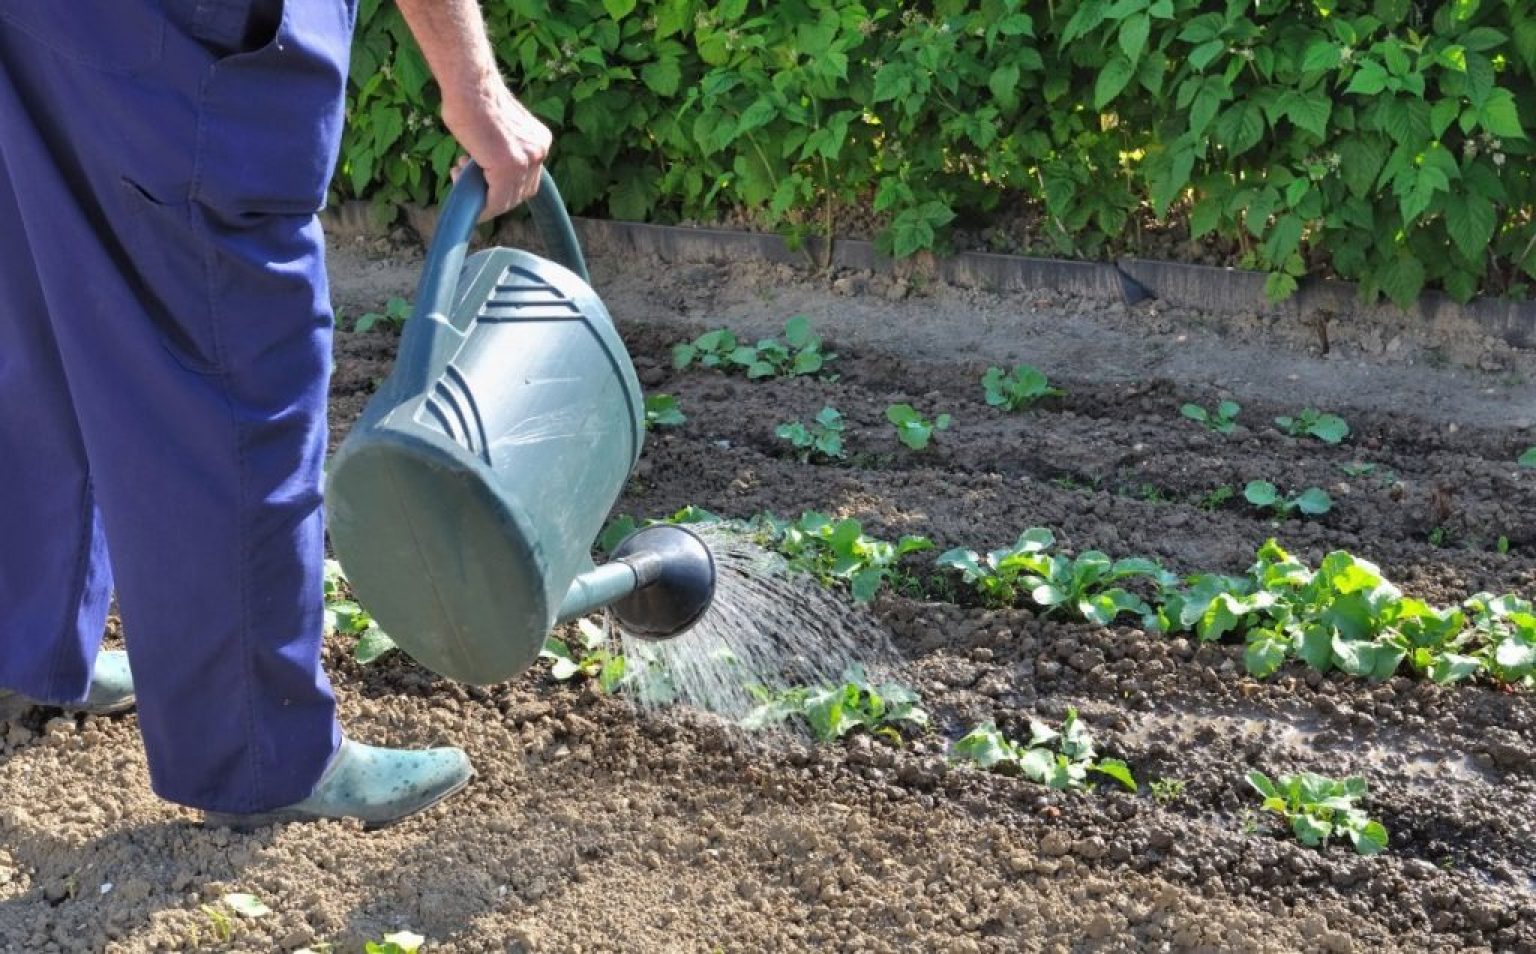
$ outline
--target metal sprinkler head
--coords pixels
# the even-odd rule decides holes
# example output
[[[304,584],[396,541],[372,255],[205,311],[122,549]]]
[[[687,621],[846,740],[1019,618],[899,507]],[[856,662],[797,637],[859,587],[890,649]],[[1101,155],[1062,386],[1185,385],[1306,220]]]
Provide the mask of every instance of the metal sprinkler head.
[[[624,539],[611,554],[612,561],[625,563],[633,569],[639,584],[633,591],[609,605],[624,632],[644,639],[661,641],[679,636],[698,623],[708,609],[714,597],[717,579],[715,561],[707,545],[693,532],[677,525],[656,525],[638,530]]]

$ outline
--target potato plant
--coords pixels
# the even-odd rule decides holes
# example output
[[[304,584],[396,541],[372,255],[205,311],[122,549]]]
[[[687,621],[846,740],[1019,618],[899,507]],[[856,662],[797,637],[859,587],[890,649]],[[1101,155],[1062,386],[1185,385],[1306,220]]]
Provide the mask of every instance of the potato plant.
[[[855,665],[846,670],[840,685],[770,689],[759,686],[752,689],[759,703],[741,722],[744,727],[756,730],[771,728],[791,721],[805,725],[819,742],[830,742],[859,729],[897,741],[902,741],[901,730],[926,727],[929,718],[914,690],[896,683],[872,683],[862,667]]]
[[[708,331],[691,342],[679,343],[673,347],[673,367],[681,371],[695,365],[708,369],[742,373],[751,379],[812,375],[823,372],[837,356],[824,350],[822,340],[814,334],[808,317],[798,316],[787,321],[783,342],[776,338],[764,338],[753,344],[742,342],[728,328]]]
[[[1000,407],[1010,411],[1017,411],[1028,407],[1045,398],[1065,396],[1065,392],[1050,385],[1046,375],[1032,366],[1021,363],[1009,373],[998,367],[988,367],[981,380],[986,402],[989,406]]]
[[[1031,737],[1025,744],[1011,741],[992,722],[979,726],[951,745],[950,756],[953,760],[972,763],[984,769],[1007,768],[1032,781],[1061,790],[1083,788],[1090,773],[1107,776],[1134,793],[1139,789],[1133,774],[1122,760],[1097,758],[1095,742],[1075,710],[1070,708],[1059,731],[1035,720],[1030,720]]]
[[[1246,776],[1248,784],[1264,798],[1263,808],[1281,816],[1299,841],[1306,846],[1322,848],[1333,838],[1342,837],[1348,840],[1359,854],[1369,856],[1382,852],[1388,845],[1388,832],[1379,821],[1371,820],[1362,808],[1356,806],[1368,796],[1367,783],[1359,776],[1335,779],[1309,772],[1281,776],[1277,783],[1255,769]]]

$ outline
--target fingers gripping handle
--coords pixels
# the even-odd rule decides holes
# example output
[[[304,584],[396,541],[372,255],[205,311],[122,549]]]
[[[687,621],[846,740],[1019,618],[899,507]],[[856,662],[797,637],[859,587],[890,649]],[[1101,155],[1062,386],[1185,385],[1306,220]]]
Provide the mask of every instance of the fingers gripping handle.
[[[406,323],[397,362],[411,391],[422,391],[440,363],[444,349],[457,348],[458,336],[450,322],[459,277],[474,230],[486,205],[488,189],[483,171],[472,160],[464,165],[443,205],[426,258],[411,320]],[[527,204],[550,257],[589,284],[590,278],[583,253],[556,184],[547,170],[542,170],[539,190]]]

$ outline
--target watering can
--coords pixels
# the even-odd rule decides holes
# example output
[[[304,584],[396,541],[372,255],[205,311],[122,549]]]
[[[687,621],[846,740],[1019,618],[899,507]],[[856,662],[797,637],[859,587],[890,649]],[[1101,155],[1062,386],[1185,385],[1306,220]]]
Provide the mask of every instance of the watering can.
[[[467,255],[469,240],[487,201],[484,174],[471,163],[463,169],[441,210],[412,313],[404,325],[397,362],[332,460],[327,477],[328,522],[333,547],[357,598],[401,649],[426,668],[454,680],[483,685],[512,678],[533,664],[552,626],[609,606],[626,632],[655,640],[677,636],[698,621],[714,598],[715,564],[707,545],[681,526],[651,526],[629,535],[601,568],[591,560],[591,548],[641,452],[645,431],[643,396],[630,357],[589,279],[583,255],[555,184],[546,171],[529,209],[553,261],[519,250],[497,247]]]

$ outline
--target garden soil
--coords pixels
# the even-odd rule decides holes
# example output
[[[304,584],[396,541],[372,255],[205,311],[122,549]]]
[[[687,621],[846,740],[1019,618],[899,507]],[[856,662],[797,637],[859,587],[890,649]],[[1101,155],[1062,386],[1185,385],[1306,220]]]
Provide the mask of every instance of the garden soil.
[[[200,829],[196,816],[152,797],[134,719],[69,718],[45,709],[10,715],[0,732],[0,951],[360,950],[364,942],[407,928],[428,938],[427,951],[1536,951],[1536,704],[1530,694],[1396,679],[1378,684],[1289,668],[1265,682],[1245,676],[1239,648],[968,606],[933,578],[925,593],[885,593],[862,613],[871,644],[890,639],[904,656],[899,677],[922,692],[934,731],[898,747],[863,736],[835,745],[745,737],[694,711],[642,714],[588,686],[554,685],[543,669],[488,689],[447,684],[396,655],[362,668],[339,639],[326,649],[348,732],[373,744],[466,746],[480,773],[467,792],[424,816],[375,834],[338,822],[237,834]],[[926,533],[942,548],[1003,546],[1031,525],[1051,528],[1066,550],[1155,557],[1174,570],[1241,572],[1271,535],[1311,562],[1340,547],[1377,562],[1410,593],[1445,604],[1482,590],[1536,592],[1536,475],[1513,462],[1536,438],[1530,357],[1470,340],[1381,346],[1383,329],[1353,329],[1320,357],[1305,333],[1042,294],[999,297],[866,275],[816,276],[777,266],[669,265],[596,254],[592,266],[649,390],[678,395],[688,423],[655,433],[617,511],[657,517],[692,503],[730,517],[815,510],[858,517],[875,536]],[[1067,793],[946,763],[944,744],[982,720],[1025,734],[1030,717],[1056,721],[1075,706],[1108,753],[1130,764],[1143,789]],[[1376,859],[1299,847],[1263,815],[1242,777],[1251,769],[1364,774],[1392,847]],[[670,344],[724,323],[750,336],[776,331],[793,314],[807,314],[837,353],[837,380],[748,381],[670,367]],[[419,253],[347,242],[333,249],[334,290],[345,324],[413,287]],[[396,335],[339,333],[331,420],[338,440],[390,366]],[[1067,395],[1011,416],[985,405],[977,380],[985,366],[1024,360],[1042,367]],[[778,422],[811,416],[832,403],[849,419],[848,463],[805,465],[772,436]],[[1318,521],[1273,521],[1239,499],[1249,479],[1329,490],[1336,508]],[[1281,435],[1268,421],[1307,405],[1343,414],[1354,432],[1339,448]],[[921,455],[898,446],[882,411],[897,400],[956,421]],[[1178,416],[1181,403],[1238,399],[1244,426],[1222,438]],[[226,916],[225,894],[251,892],[272,910],[259,917]],[[1181,780],[1183,790],[1157,800],[1147,782]]]

